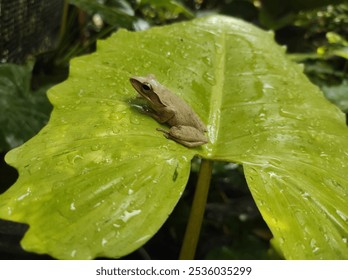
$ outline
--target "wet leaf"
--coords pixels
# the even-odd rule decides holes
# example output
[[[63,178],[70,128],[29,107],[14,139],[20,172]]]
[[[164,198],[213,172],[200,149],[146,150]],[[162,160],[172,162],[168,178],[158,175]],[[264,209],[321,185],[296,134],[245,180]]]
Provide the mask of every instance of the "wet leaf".
[[[322,93],[302,74],[302,68],[289,60],[281,47],[274,42],[272,33],[268,33],[242,21],[227,17],[214,16],[140,32],[120,31],[107,40],[99,42],[97,53],[72,60],[69,79],[50,90],[49,96],[54,108],[49,124],[35,137],[7,155],[6,160],[19,170],[20,176],[16,184],[0,197],[0,217],[31,225],[21,244],[27,250],[50,254],[57,258],[93,258],[97,256],[119,257],[129,253],[145,243],[159,228],[173,209],[186,184],[190,168],[190,161],[195,154],[213,160],[224,160],[243,164],[247,181],[261,213],[274,235],[273,245],[288,259],[348,259],[347,150],[348,136],[343,113],[323,97]],[[155,74],[159,81],[188,102],[208,126],[209,144],[193,149],[187,148],[165,138],[156,129],[160,124],[136,110],[135,93],[128,80],[131,75],[142,75]]]

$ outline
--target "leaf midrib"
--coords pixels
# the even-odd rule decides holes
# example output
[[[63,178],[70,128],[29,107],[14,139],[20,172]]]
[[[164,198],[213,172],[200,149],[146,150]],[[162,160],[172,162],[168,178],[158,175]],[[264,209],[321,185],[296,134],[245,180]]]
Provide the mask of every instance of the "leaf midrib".
[[[215,144],[217,140],[219,131],[221,116],[221,107],[223,96],[223,90],[225,79],[225,71],[224,73],[226,58],[226,35],[223,31],[216,38],[215,44],[220,46],[216,53],[216,58],[213,63],[214,75],[216,83],[212,86],[211,90],[210,107],[209,118],[208,133],[211,144]]]

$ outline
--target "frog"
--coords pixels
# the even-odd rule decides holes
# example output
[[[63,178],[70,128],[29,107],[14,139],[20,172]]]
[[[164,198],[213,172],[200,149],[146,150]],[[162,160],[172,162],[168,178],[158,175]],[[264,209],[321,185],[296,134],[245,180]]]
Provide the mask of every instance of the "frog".
[[[161,124],[166,124],[171,128],[168,130],[161,128],[157,128],[157,130],[163,132],[163,136],[189,148],[197,147],[209,143],[208,138],[205,134],[207,131],[207,127],[200,118],[188,104],[181,98],[166,87],[158,82],[156,78],[152,73],[146,76],[136,76],[130,77],[130,83],[138,93],[138,97],[144,98],[150,106],[148,110],[143,110],[143,112],[151,117]]]

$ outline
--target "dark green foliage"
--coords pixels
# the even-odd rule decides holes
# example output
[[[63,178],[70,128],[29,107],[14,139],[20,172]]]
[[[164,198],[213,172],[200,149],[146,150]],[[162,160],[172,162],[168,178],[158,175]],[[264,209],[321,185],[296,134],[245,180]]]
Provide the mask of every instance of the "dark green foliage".
[[[46,96],[46,92],[48,86],[43,87],[35,91],[31,91],[31,67],[14,65],[15,64],[2,64],[0,67],[0,150],[5,151],[15,147],[21,144],[36,134],[47,121],[52,107]]]

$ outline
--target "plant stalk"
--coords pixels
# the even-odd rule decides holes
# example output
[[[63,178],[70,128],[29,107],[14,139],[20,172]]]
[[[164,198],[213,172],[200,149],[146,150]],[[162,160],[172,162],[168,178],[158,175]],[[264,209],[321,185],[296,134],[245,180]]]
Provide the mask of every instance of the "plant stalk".
[[[196,249],[198,242],[205,209],[208,194],[212,172],[212,168],[213,162],[209,160],[203,159],[202,160],[200,168],[195,192],[188,222],[186,229],[184,238],[180,254],[179,259],[184,260],[190,260],[194,259]]]

